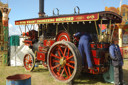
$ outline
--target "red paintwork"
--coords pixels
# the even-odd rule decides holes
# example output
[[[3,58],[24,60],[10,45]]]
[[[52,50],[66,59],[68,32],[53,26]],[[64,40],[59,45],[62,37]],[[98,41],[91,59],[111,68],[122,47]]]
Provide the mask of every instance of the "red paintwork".
[[[101,74],[107,71],[108,69],[108,67],[104,68],[101,68],[103,67],[98,65],[103,65],[108,62],[105,60],[105,53],[108,53],[108,50],[104,50],[109,48],[109,44],[107,43],[105,44],[104,42],[103,44],[99,43],[96,44],[92,43],[91,46],[92,50],[91,48],[91,53],[93,65],[96,65],[95,69],[97,69],[97,71],[91,70],[87,70],[88,74],[89,73],[94,74]],[[86,69],[89,67],[85,66],[86,68]],[[103,50],[100,50],[101,49]],[[98,56],[99,55],[101,56]]]
[[[44,42],[44,46],[52,46],[53,44],[54,42],[55,44],[55,40],[44,40],[43,44]]]
[[[29,36],[29,32],[24,33],[26,32],[22,32],[22,36]]]
[[[32,41],[27,39],[22,42],[26,43],[24,44],[28,46],[32,46]]]
[[[37,60],[45,61],[45,53],[40,52],[36,52],[37,54]]]
[[[70,36],[67,32],[63,31],[62,31],[58,33],[56,37],[56,41],[62,41],[60,40],[70,41]]]
[[[38,49],[40,52],[44,52],[43,48],[44,49],[45,48],[39,45]],[[46,52],[46,51],[45,50],[45,52]]]
[[[96,48],[94,47],[99,48],[109,48],[109,45],[111,44],[105,43],[107,44],[103,43],[104,44],[96,43],[91,43],[91,48]]]

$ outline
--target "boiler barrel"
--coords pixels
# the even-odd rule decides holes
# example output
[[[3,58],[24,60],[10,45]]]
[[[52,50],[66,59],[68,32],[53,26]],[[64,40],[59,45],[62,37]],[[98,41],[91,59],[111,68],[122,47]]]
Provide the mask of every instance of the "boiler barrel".
[[[8,76],[6,79],[6,85],[31,85],[31,75],[25,74],[15,74],[17,75]]]

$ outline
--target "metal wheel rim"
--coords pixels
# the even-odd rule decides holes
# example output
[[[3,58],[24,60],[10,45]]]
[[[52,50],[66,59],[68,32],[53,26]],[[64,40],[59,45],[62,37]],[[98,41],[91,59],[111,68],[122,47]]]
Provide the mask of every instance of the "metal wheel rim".
[[[33,68],[34,62],[33,58],[30,54],[26,54],[24,58],[24,66],[26,70],[31,70]]]
[[[53,75],[59,80],[66,80],[70,79],[73,73],[74,73],[75,67],[75,62],[74,55],[70,49],[67,45],[58,44],[57,46],[56,44],[55,48],[54,46],[50,53],[50,62],[49,60],[50,64],[49,62],[50,69]]]

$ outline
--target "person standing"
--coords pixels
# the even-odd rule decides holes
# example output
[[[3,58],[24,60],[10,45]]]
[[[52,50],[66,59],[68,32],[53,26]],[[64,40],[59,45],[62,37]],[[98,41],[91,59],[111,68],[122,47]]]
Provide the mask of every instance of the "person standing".
[[[118,45],[118,41],[117,40],[113,40],[112,43],[109,48],[110,57],[112,60],[112,64],[114,67],[114,81],[115,85],[123,85],[123,68],[122,70],[123,63],[123,59],[121,54],[120,49]]]
[[[75,37],[79,38],[78,48],[80,53],[82,57],[82,64],[83,68],[85,63],[84,62],[85,54],[86,56],[87,63],[88,65],[88,69],[93,69],[93,67],[91,59],[90,45],[90,41],[92,40],[90,35],[88,33],[76,32],[78,33],[74,34],[74,38]]]

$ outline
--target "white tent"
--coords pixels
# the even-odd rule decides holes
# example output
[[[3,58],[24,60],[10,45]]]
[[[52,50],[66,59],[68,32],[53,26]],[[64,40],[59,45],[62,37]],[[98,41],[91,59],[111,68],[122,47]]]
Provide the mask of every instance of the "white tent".
[[[32,53],[34,53],[32,51],[28,46],[24,45],[23,41],[24,39],[25,38],[20,38],[20,46],[11,46],[10,49],[10,65],[13,66],[23,66],[23,59],[25,54],[29,52]]]

